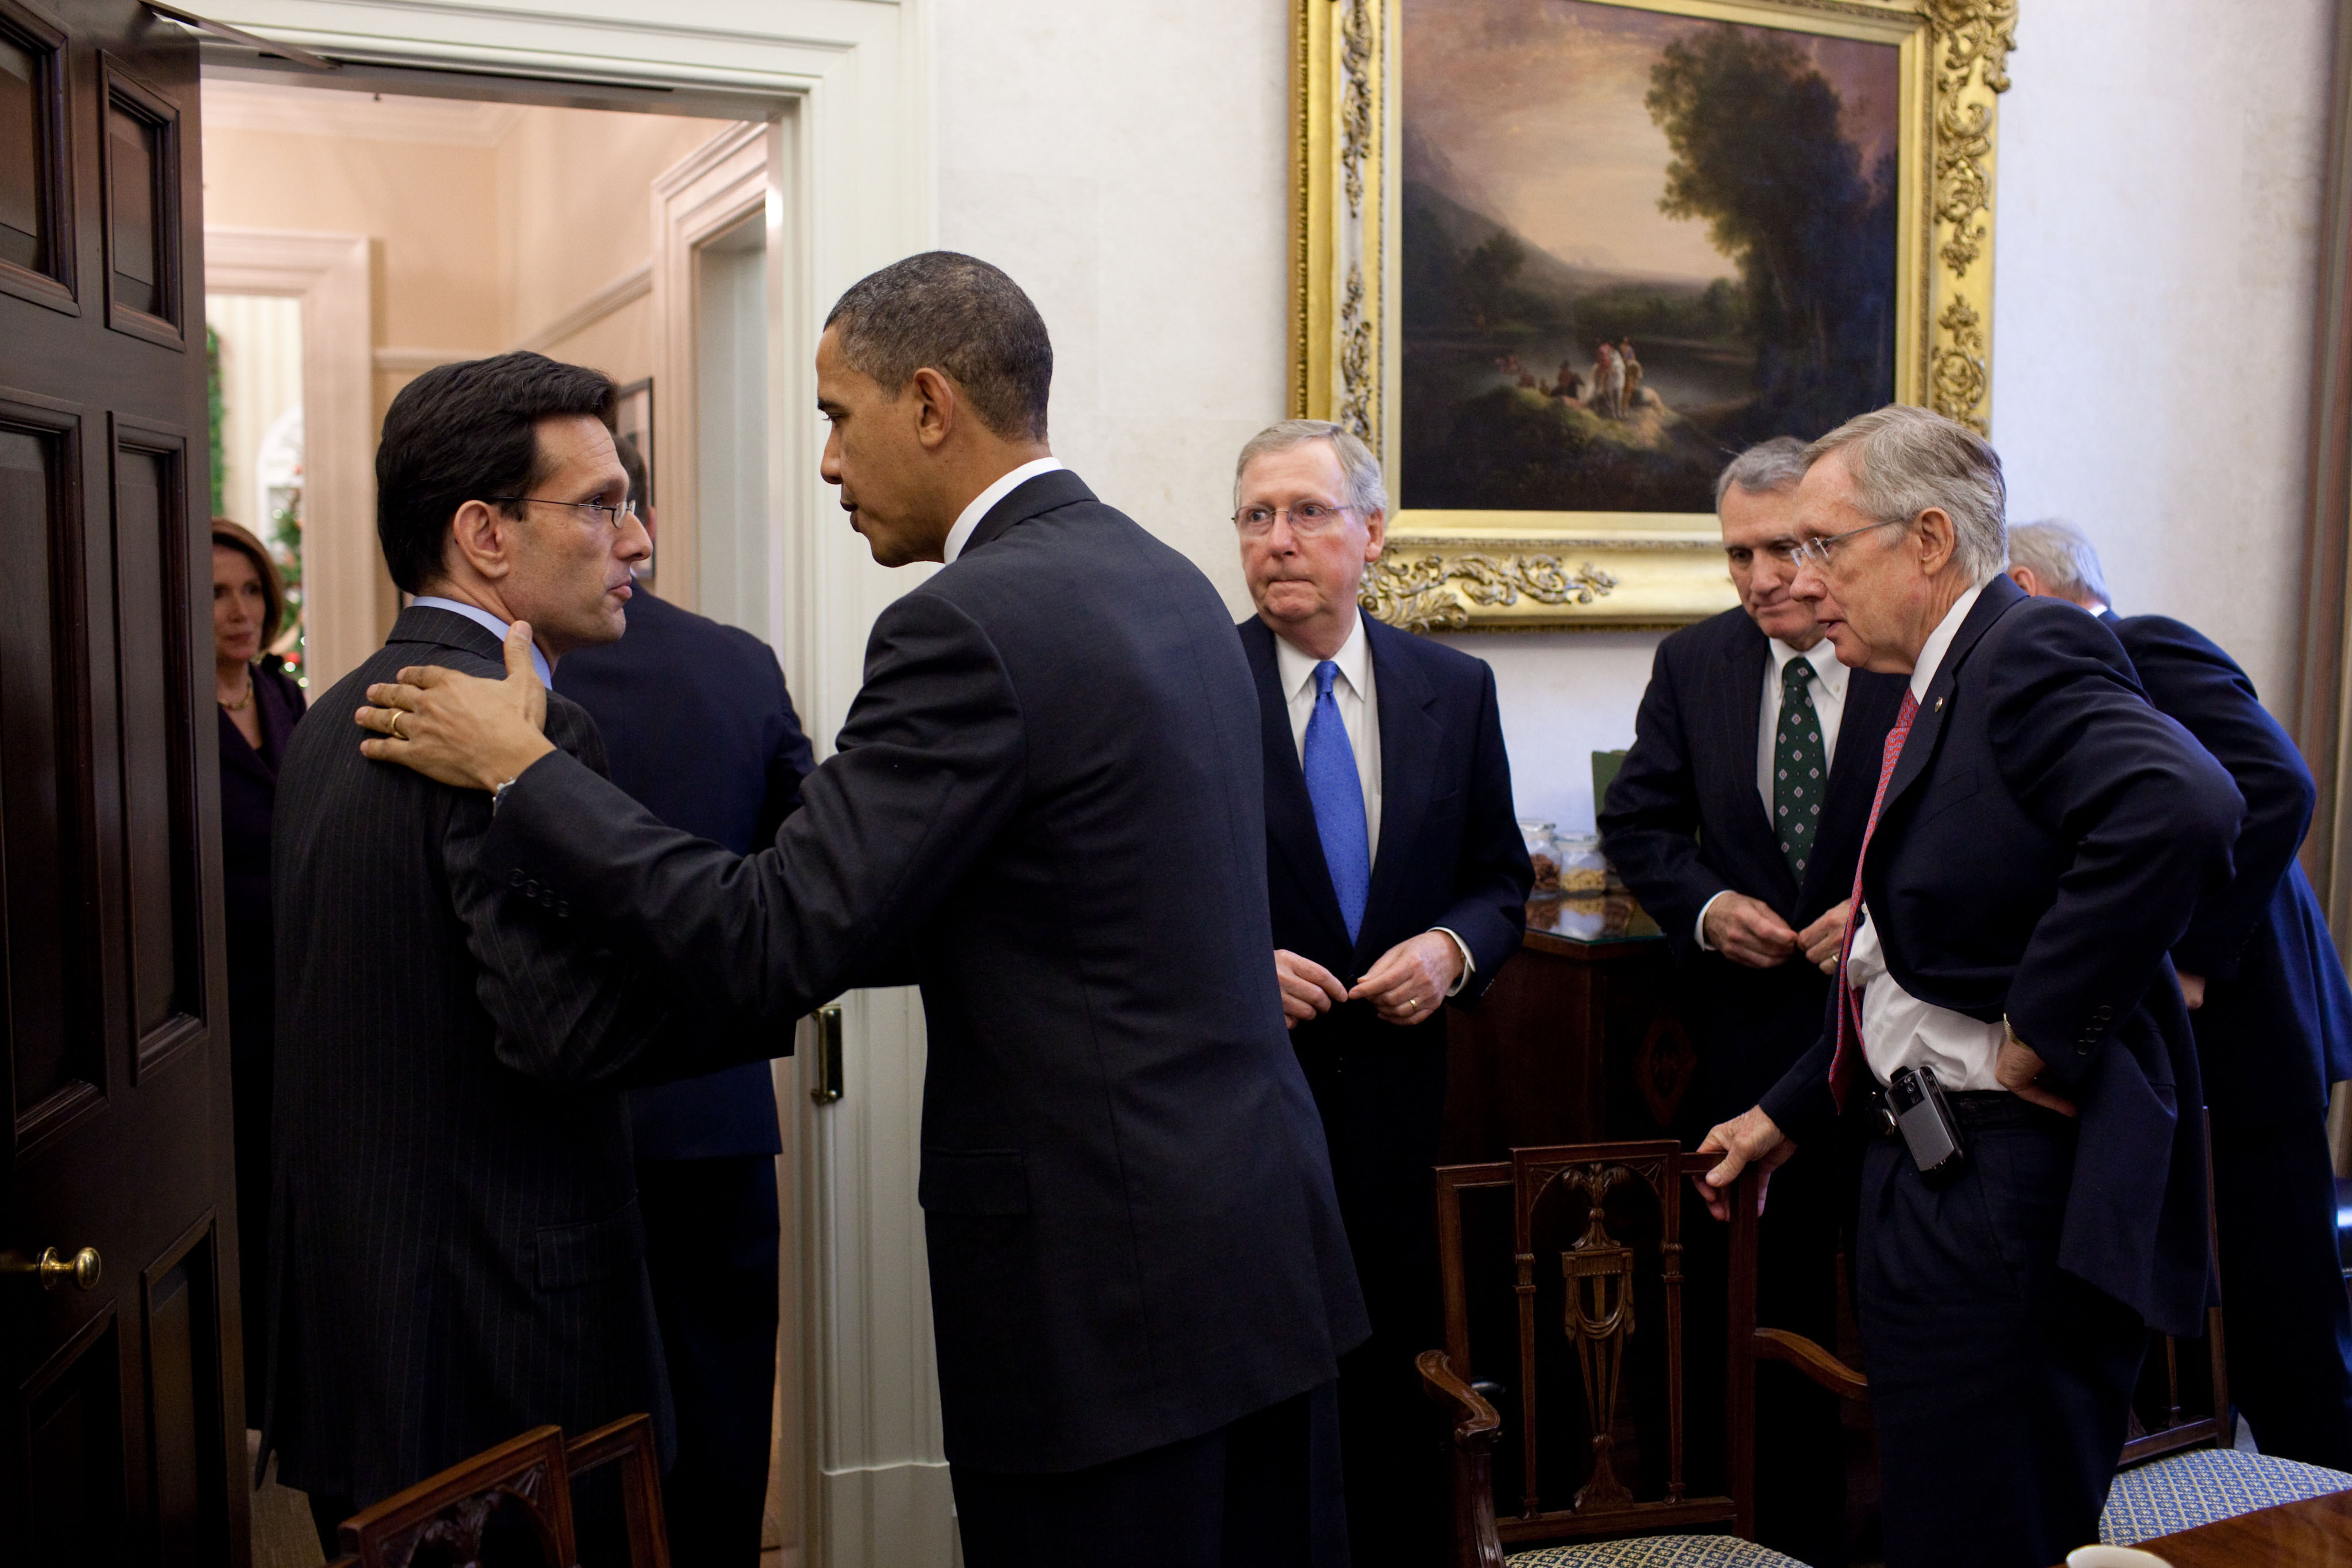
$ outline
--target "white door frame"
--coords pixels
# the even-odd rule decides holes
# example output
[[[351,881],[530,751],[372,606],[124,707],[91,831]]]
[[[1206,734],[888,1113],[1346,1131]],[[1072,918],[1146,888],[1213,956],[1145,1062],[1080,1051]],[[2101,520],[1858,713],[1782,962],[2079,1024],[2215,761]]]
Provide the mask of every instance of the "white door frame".
[[[307,641],[305,677],[320,694],[382,645],[376,582],[382,573],[373,529],[371,242],[366,236],[289,231],[207,227],[204,236],[206,292],[296,297],[301,308],[304,444],[303,601]]]
[[[789,198],[790,167],[782,145],[791,120],[767,125],[742,125],[720,133],[656,178],[651,190],[653,247],[651,278],[656,339],[655,452],[660,455],[660,537],[656,545],[661,597],[699,610],[698,371],[696,359],[697,249],[754,214],[766,212],[771,303],[769,356],[772,411],[806,402],[806,372],[783,339],[789,235],[782,210]],[[775,455],[773,481],[793,467],[777,429],[768,445]],[[774,637],[798,617],[779,614],[772,594],[768,636]],[[772,500],[789,506],[782,482],[770,485]]]
[[[772,632],[808,733],[824,758],[861,681],[864,642],[877,614],[920,577],[875,567],[816,470],[817,427],[807,368],[828,305],[862,275],[936,242],[936,159],[930,0],[212,0],[206,16],[332,57],[400,66],[719,90],[767,99],[778,107],[771,143],[791,177],[771,183],[772,412],[778,516]],[[800,1405],[801,1483],[798,1568],[949,1568],[957,1552],[940,1446],[920,1216],[914,1198],[924,1040],[920,1004],[911,991],[871,991],[844,998],[847,1097],[823,1109],[811,1104],[807,1053],[780,1066],[796,1243],[787,1248],[786,1338],[801,1347],[779,1367],[784,1397]],[[685,402],[691,382],[656,388],[657,417]],[[665,463],[665,499],[681,465]]]

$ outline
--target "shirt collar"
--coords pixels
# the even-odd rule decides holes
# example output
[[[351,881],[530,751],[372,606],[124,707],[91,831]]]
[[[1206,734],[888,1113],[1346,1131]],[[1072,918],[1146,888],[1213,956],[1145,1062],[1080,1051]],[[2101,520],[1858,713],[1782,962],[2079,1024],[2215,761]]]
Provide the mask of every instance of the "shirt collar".
[[[1370,653],[1364,616],[1360,608],[1349,637],[1333,657],[1339,676],[1360,699],[1366,693]],[[1295,646],[1278,632],[1276,639],[1278,674],[1286,701],[1295,698],[1311,680],[1318,660]]]
[[[995,480],[964,508],[946,538],[943,559],[947,564],[958,560],[977,528],[993,507],[1020,485],[1035,476],[1065,468],[1057,459],[1048,456],[1020,465]]]
[[[421,595],[411,600],[412,606],[442,610],[458,614],[484,627],[503,643],[511,623],[477,606],[449,598],[432,595]],[[551,668],[534,641],[530,651],[534,668],[542,685],[552,685]]]
[[[1777,638],[1768,638],[1776,680],[1784,679],[1787,665],[1793,660],[1802,656],[1815,671],[1816,685],[1824,692],[1842,701],[1850,673],[1846,666],[1836,657],[1834,646],[1825,636],[1801,654],[1788,643]]]
[[[1909,687],[1915,700],[1924,700],[1925,693],[1932,683],[1949,647],[1963,622],[1980,596],[1984,584],[1980,583],[1964,592],[1927,637],[1916,662]]]

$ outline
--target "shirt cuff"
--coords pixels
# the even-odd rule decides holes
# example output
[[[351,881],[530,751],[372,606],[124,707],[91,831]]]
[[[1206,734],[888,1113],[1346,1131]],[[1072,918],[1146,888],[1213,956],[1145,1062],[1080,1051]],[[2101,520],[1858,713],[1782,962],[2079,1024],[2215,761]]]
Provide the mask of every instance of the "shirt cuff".
[[[1703,905],[1694,926],[1694,935],[1696,945],[1701,951],[1712,953],[1717,950],[1706,936],[1706,925],[1707,913],[1716,903],[1734,890],[1727,888],[1714,895]]]
[[[1475,972],[1475,963],[1465,941],[1457,933],[1448,928],[1434,926],[1433,930],[1447,936],[1454,944],[1463,960],[1462,969],[1444,994],[1449,998],[1458,994]]]

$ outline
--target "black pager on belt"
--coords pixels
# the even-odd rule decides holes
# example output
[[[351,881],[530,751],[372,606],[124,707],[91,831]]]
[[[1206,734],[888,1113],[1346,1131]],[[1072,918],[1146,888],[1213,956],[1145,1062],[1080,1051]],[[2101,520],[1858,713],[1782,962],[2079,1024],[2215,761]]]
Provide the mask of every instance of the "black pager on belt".
[[[1929,1180],[1944,1180],[1958,1173],[1967,1159],[1958,1125],[1932,1068],[1903,1067],[1893,1073],[1886,1097],[1888,1106],[1917,1169]]]

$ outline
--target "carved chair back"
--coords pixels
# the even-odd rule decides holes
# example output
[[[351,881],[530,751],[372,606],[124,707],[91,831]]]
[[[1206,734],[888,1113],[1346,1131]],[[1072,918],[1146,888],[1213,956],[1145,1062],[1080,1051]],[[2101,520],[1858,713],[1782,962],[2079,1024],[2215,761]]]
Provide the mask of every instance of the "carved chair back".
[[[574,1568],[578,1562],[572,1488],[581,1479],[607,1467],[616,1467],[632,1568],[670,1568],[654,1426],[648,1416],[637,1413],[567,1442],[556,1426],[536,1427],[356,1514],[340,1527],[342,1553],[329,1568]]]
[[[1691,1496],[1685,1464],[1682,1188],[1690,1167],[1675,1142],[1661,1140],[1515,1149],[1510,1161],[1441,1168],[1436,1174],[1445,1348],[1422,1357],[1434,1396],[1448,1380],[1494,1418],[1478,1455],[1486,1473],[1467,1497],[1457,1485],[1457,1536],[1493,1539],[1496,1550],[1464,1561],[1499,1561],[1500,1545],[1736,1523],[1738,1509],[1731,1496]]]
[[[509,1440],[356,1514],[341,1525],[341,1556],[336,1568],[572,1568],[576,1562],[566,1448],[560,1427],[547,1425]]]
[[[1777,1359],[1845,1398],[1862,1398],[1865,1381],[1809,1339],[1755,1325],[1756,1192],[1752,1175],[1735,1188],[1723,1342],[1688,1343],[1683,1260],[1683,1187],[1711,1165],[1662,1140],[1517,1149],[1509,1161],[1440,1168],[1435,1174],[1445,1345],[1418,1358],[1425,1390],[1449,1416],[1457,1568],[1500,1568],[1508,1547],[1700,1529],[1753,1537],[1754,1368],[1759,1359]],[[1706,1473],[1721,1477],[1722,1491],[1695,1490],[1688,1463],[1686,1392],[1694,1355],[1724,1368],[1724,1427]]]

